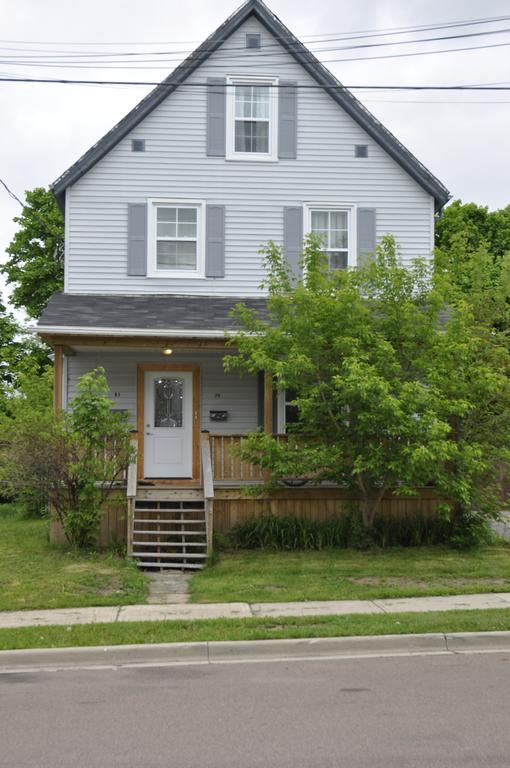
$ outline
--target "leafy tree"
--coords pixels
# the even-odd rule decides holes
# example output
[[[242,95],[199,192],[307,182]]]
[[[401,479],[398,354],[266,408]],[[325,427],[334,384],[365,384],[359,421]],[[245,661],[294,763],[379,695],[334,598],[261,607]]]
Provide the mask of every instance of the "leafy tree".
[[[36,188],[26,193],[26,202],[21,215],[13,220],[20,226],[7,250],[8,259],[0,270],[6,275],[8,284],[15,285],[10,298],[15,307],[25,309],[29,316],[36,318],[40,316],[52,294],[62,289],[64,265],[64,220],[52,192],[43,188]]]
[[[130,430],[125,414],[112,412],[104,370],[100,368],[81,377],[69,411],[55,416],[50,407],[31,409],[28,395],[18,404],[15,416],[6,430],[6,442],[0,456],[0,478],[4,480],[13,494],[28,494],[30,498],[44,499],[61,524],[68,542],[81,548],[94,545],[102,509],[116,481],[120,479],[132,456],[130,441]]]
[[[50,364],[49,347],[31,334],[25,332],[14,319],[11,314],[7,313],[0,301],[0,413],[4,412],[9,413],[10,409],[14,402],[14,398],[21,384],[24,375],[29,374],[32,379],[41,375]]]
[[[465,204],[458,200],[446,208],[442,216],[436,223],[435,233],[436,245],[435,261],[436,275],[446,275],[451,287],[457,294],[457,298],[464,298],[473,308],[476,318],[484,322],[492,318],[492,325],[500,330],[510,329],[510,205],[503,209],[490,212],[488,208],[471,203]]]
[[[302,267],[307,279],[292,285],[289,268],[279,247],[270,243],[265,252],[269,298],[267,320],[240,304],[233,313],[240,329],[233,337],[239,353],[225,358],[226,370],[271,371],[276,389],[294,389],[301,419],[285,442],[260,433],[250,436],[243,450],[243,457],[268,469],[270,486],[283,478],[305,476],[316,481],[327,480],[358,490],[364,528],[372,528],[386,490],[408,495],[424,484],[435,483],[451,502],[448,512],[453,520],[474,515],[475,508],[485,516],[495,513],[499,497],[496,484],[497,462],[506,460],[510,431],[505,415],[510,404],[509,361],[507,346],[489,325],[480,324],[469,305],[452,290],[444,273],[434,282],[432,268],[419,259],[408,269],[400,263],[393,240],[386,236],[372,263],[353,271],[329,271],[318,240],[310,236],[305,242]]]

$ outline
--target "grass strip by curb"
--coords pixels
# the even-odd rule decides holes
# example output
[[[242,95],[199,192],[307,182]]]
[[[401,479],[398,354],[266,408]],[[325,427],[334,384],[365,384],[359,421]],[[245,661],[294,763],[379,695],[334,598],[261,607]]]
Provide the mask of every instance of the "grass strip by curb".
[[[499,631],[510,630],[510,609],[488,609],[484,610],[465,610],[422,613],[406,613],[387,615],[357,615],[339,616],[225,619],[182,621],[102,623],[85,625],[30,627],[11,629],[0,629],[0,650],[109,645],[143,644],[208,641],[278,639],[316,637],[362,636],[392,634],[481,631]]]

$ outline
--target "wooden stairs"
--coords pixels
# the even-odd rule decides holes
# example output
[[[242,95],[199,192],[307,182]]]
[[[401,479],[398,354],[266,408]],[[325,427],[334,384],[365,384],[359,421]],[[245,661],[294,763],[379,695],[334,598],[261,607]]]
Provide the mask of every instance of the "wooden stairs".
[[[199,569],[203,567],[207,558],[207,536],[205,503],[203,492],[198,490],[174,490],[153,488],[147,489],[139,488],[135,497],[132,519],[132,555],[140,567],[145,569]]]

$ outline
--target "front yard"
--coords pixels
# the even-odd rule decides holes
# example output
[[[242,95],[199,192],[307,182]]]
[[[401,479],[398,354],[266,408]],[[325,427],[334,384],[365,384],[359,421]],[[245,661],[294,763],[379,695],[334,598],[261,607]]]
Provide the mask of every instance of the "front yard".
[[[133,604],[145,602],[147,591],[147,578],[135,566],[116,556],[102,553],[80,554],[60,546],[49,544],[47,532],[48,526],[47,521],[20,518],[12,505],[0,505],[0,611]]]
[[[460,551],[439,547],[357,551],[353,550],[328,550],[317,552],[287,552],[249,551],[221,553],[214,565],[197,574],[191,582],[192,602],[275,602],[313,600],[369,599],[496,592],[510,592],[510,546],[504,543],[471,551]]]
[[[494,592],[510,592],[510,545],[500,544],[465,552],[439,547],[358,551],[341,549],[316,552],[291,552],[245,551],[220,553],[213,564],[192,578],[190,586],[192,602],[277,602],[311,600],[367,599]],[[147,602],[148,577],[123,558],[109,553],[81,553],[48,543],[47,521],[21,519],[12,506],[0,504],[0,611],[34,609],[134,604]]]

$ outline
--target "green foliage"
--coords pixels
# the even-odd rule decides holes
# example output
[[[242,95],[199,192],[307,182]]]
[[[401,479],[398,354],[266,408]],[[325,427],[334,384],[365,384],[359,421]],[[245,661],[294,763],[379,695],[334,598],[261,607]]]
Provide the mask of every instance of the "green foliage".
[[[486,247],[495,261],[510,252],[510,204],[501,210],[491,211],[486,207],[471,203],[463,204],[461,200],[456,200],[446,207],[435,225],[435,241],[436,247],[445,252],[449,251],[460,235],[464,240],[468,251],[472,252],[476,251],[482,246]]]
[[[294,389],[301,422],[294,426],[287,442],[256,432],[243,442],[242,457],[269,470],[269,488],[285,478],[304,476],[316,482],[326,480],[358,491],[364,528],[373,530],[383,495],[389,488],[402,495],[412,494],[417,488],[434,483],[449,502],[450,523],[458,526],[477,510],[484,518],[496,514],[501,501],[498,480],[499,467],[509,459],[510,359],[506,337],[461,294],[445,272],[435,274],[426,261],[417,260],[405,268],[401,263],[392,237],[385,237],[371,262],[353,271],[329,271],[319,241],[311,235],[304,243],[303,272],[307,278],[291,285],[288,266],[280,248],[271,242],[265,251],[268,274],[268,320],[240,304],[233,313],[240,329],[232,338],[240,354],[225,357],[226,370],[271,371],[276,389]]]
[[[61,524],[69,543],[81,548],[89,547],[94,544],[102,508],[115,482],[119,480],[131,458],[130,431],[126,416],[112,411],[105,374],[101,367],[80,379],[75,397],[68,412],[55,416],[49,408],[31,410],[29,398],[19,403],[17,416],[11,422],[11,427],[0,463],[0,473],[12,493],[24,497],[28,494],[48,502]],[[43,379],[40,383],[41,390],[46,384]]]
[[[476,319],[502,330],[510,329],[510,206],[500,210],[491,212],[486,208],[473,203],[463,204],[458,199],[445,209],[442,216],[436,223],[436,243],[435,266],[436,278],[447,277],[451,290],[456,293],[457,299],[466,301],[472,309]]]
[[[315,521],[289,515],[280,517],[270,514],[235,524],[229,535],[231,543],[234,547],[246,549],[293,550],[320,550],[328,548],[349,548],[362,549],[372,546],[382,547],[421,546],[443,543],[449,539],[449,526],[441,518],[423,515],[395,518],[378,516],[370,532],[365,531],[360,515],[355,508],[344,514],[326,521]]]
[[[11,300],[14,306],[25,309],[29,316],[36,318],[40,316],[52,294],[63,287],[64,252],[64,220],[52,192],[40,187],[26,193],[26,202],[21,215],[13,220],[20,226],[7,250],[8,259],[0,269],[7,278],[7,283],[14,285]]]

